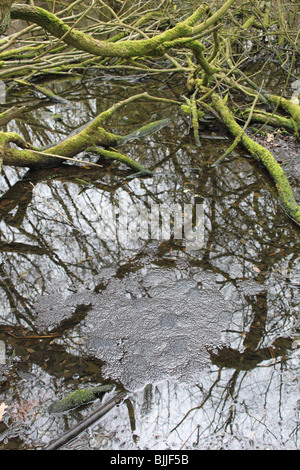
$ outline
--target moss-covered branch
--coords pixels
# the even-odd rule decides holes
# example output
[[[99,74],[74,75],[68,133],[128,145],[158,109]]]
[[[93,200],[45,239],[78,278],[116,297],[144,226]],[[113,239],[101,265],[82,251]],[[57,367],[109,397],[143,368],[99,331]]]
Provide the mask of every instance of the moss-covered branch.
[[[271,126],[278,129],[285,129],[291,132],[295,132],[297,134],[298,130],[297,126],[295,122],[292,118],[288,118],[274,114],[269,113],[261,111],[262,112],[254,112],[251,117],[251,121],[256,122],[262,123],[262,124]],[[245,110],[242,116],[247,116],[250,110]]]
[[[2,113],[0,113],[0,127],[1,127],[7,124],[13,119],[20,115],[22,112],[26,110],[26,107],[25,106],[19,107],[15,107],[15,106],[7,110]]]
[[[13,0],[1,0],[0,3],[0,35],[4,33],[8,28],[10,24],[10,10]]]
[[[152,175],[152,172],[142,165],[137,162],[136,162],[129,157],[119,152],[112,150],[108,150],[100,148],[94,147],[86,149],[88,152],[92,152],[95,153],[101,157],[103,157],[108,160],[113,160],[118,161],[135,170],[139,175],[144,176],[148,175],[148,176]]]
[[[28,81],[21,79],[15,79],[15,82],[26,87],[32,88],[38,92],[42,93],[45,97],[49,99],[50,101],[57,102],[70,105],[69,104],[71,103],[69,101],[55,94],[50,90],[42,86],[28,82]]]
[[[193,28],[203,15],[208,9],[207,5],[203,4],[190,16],[182,22],[178,23],[175,27],[148,39],[134,40],[126,40],[119,42],[99,41],[87,34],[69,26],[55,15],[41,8],[24,5],[13,5],[10,16],[14,19],[20,19],[38,24],[58,39],[62,38],[65,43],[74,47],[79,50],[85,51],[97,56],[110,57],[121,57],[125,58],[141,56],[155,56],[164,55],[165,49],[159,49],[165,42],[169,42],[179,38],[188,37],[192,37],[194,33]]]
[[[87,148],[93,146],[103,146],[108,147],[116,144],[119,137],[106,131],[102,125],[109,117],[121,107],[129,103],[134,100],[149,95],[146,93],[142,93],[131,97],[115,104],[105,111],[101,113],[81,131],[70,137],[47,149],[46,153],[38,152],[38,153],[30,151],[35,150],[41,151],[42,149],[32,147],[28,144],[24,147],[22,142],[22,148],[27,148],[27,150],[21,150],[9,147],[8,145],[13,136],[9,133],[0,133],[0,153],[3,158],[3,164],[24,167],[42,167],[60,165],[62,160],[54,156],[71,158],[82,152]],[[15,140],[18,137],[14,136]],[[21,142],[19,135],[19,142]]]
[[[69,17],[62,19],[61,11],[56,15],[44,9],[29,5],[19,4],[11,7],[11,18],[28,21],[43,28],[58,40],[60,47],[71,46],[77,50],[77,56],[60,53],[61,62],[49,61],[50,52],[58,51],[57,44],[48,43],[48,48],[34,40],[24,43],[20,49],[7,48],[0,56],[4,64],[11,64],[1,74],[2,78],[15,78],[18,74],[54,71],[59,73],[76,65],[84,70],[91,65],[99,67],[110,66],[116,68],[126,66],[143,72],[153,70],[153,57],[163,57],[172,63],[176,71],[189,73],[187,88],[190,95],[186,105],[178,101],[173,104],[182,105],[182,110],[191,114],[196,144],[200,146],[198,121],[202,114],[200,107],[206,107],[222,118],[235,140],[222,159],[240,142],[264,165],[274,180],[284,208],[293,220],[300,223],[300,211],[284,172],[267,149],[253,141],[237,123],[236,119],[217,92],[221,90],[229,96],[231,92],[237,90],[241,97],[246,96],[265,103],[268,110],[279,107],[289,114],[288,118],[266,113],[256,113],[253,106],[246,124],[254,119],[291,130],[299,136],[300,122],[300,107],[288,100],[268,93],[253,82],[241,68],[245,57],[253,53],[244,50],[246,32],[256,48],[265,34],[274,34],[269,28],[272,24],[272,12],[268,6],[265,12],[257,2],[250,16],[248,7],[244,8],[235,0],[225,0],[215,12],[205,2],[182,21],[174,18],[166,30],[159,29],[152,15],[153,11],[147,9],[143,16],[129,14],[126,20],[109,7],[113,20],[85,30],[96,32],[94,36],[76,28],[79,18],[73,23]],[[20,136],[4,133],[0,134],[0,156],[5,164],[31,167],[60,165],[63,158],[73,158],[80,153],[92,149],[99,156],[120,161],[140,173],[150,174],[149,170],[117,150],[120,145],[139,136],[136,132],[123,137],[107,131],[107,119],[122,106],[138,98],[164,100],[141,93],[112,106],[75,134],[45,149],[34,148],[22,140]],[[49,98],[60,101],[59,97],[50,95],[48,90],[36,84],[19,80],[22,85],[33,87]],[[140,128],[140,136],[164,124],[157,123]],[[27,56],[24,64],[15,63],[19,58],[32,53],[38,58],[34,63]],[[236,7],[224,21],[224,15],[236,2]],[[263,35],[252,35],[253,28],[259,28]],[[98,40],[104,33],[112,36],[106,40]],[[174,59],[170,54],[170,50],[180,51]],[[134,32],[136,39],[129,39],[128,31]],[[12,0],[3,0],[2,3],[11,6]],[[21,149],[12,148],[11,143],[17,144]],[[47,56],[45,63],[38,60]],[[166,66],[164,72],[171,72]],[[118,57],[117,61],[107,60]],[[139,28],[146,26],[145,32]],[[6,12],[5,20],[8,24]]]
[[[296,123],[298,127],[298,130],[300,130],[300,106],[296,104],[291,101],[279,96],[275,95],[268,95],[268,100],[273,103],[274,103],[278,106],[279,106],[292,116],[293,119]]]
[[[291,188],[285,173],[279,164],[275,160],[271,152],[256,142],[247,135],[237,123],[232,113],[221,97],[214,93],[212,96],[212,104],[221,117],[227,127],[234,137],[241,135],[241,141],[244,146],[256,159],[262,163],[274,180],[278,193],[284,209],[291,219],[293,219],[300,226],[300,208],[295,199]]]

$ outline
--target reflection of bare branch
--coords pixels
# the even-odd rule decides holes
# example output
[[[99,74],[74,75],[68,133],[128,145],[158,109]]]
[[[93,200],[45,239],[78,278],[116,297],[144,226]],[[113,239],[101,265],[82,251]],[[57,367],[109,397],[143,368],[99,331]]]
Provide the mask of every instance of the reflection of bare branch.
[[[185,415],[178,423],[170,432],[174,432],[183,422],[188,416],[188,415],[194,411],[196,411],[204,407],[205,404],[211,396],[214,389],[219,382],[221,377],[221,370],[218,371],[217,379],[215,380],[206,394],[205,397],[200,404],[200,405],[190,409]]]
[[[9,225],[19,226],[22,222],[26,214],[27,208],[30,203],[32,199],[32,187],[29,182],[23,179],[16,182],[5,194],[1,196],[0,201],[0,218],[5,220]],[[10,214],[17,206],[18,208],[16,214],[12,216]]]
[[[221,380],[221,371],[225,369],[235,369],[231,377],[223,388],[224,393],[219,395],[219,412],[215,406],[215,416],[208,425],[207,429],[199,430],[199,438],[214,424],[214,432],[219,432],[222,428],[226,431],[228,427],[230,429],[235,420],[236,410],[234,403],[238,396],[242,383],[247,377],[248,372],[252,370],[260,363],[264,361],[281,357],[285,358],[291,346],[294,339],[286,337],[277,337],[268,347],[260,347],[266,335],[267,313],[268,309],[266,292],[262,292],[256,296],[256,298],[248,296],[245,297],[252,307],[253,313],[252,321],[248,329],[248,333],[244,336],[243,345],[245,349],[241,352],[228,346],[215,347],[209,350],[212,363],[219,367],[217,378],[206,393],[199,406],[192,407],[171,431],[177,430],[192,412],[196,412],[204,408],[204,406],[212,396],[213,392],[218,396],[216,389],[220,384]],[[242,376],[238,384],[237,379],[243,370]]]
[[[234,368],[238,370],[251,370],[257,366],[260,363],[267,360],[274,359],[274,360],[278,357],[285,356],[286,352],[291,346],[293,341],[292,338],[281,338],[279,337],[268,347],[257,349],[259,350],[252,350],[247,348],[243,353],[229,347],[221,347],[216,354],[216,352],[210,351],[211,358],[212,362],[220,367],[225,367]]]
[[[64,369],[66,375],[66,379],[70,378],[79,372],[79,366],[81,377],[90,377],[91,373],[90,366],[96,372],[98,376],[97,380],[101,381],[101,370],[102,362],[96,359],[86,359],[82,361],[63,349],[61,345],[53,342],[53,338],[62,336],[62,331],[56,331],[46,335],[40,335],[37,331],[35,335],[31,334],[35,329],[28,330],[21,326],[12,327],[4,326],[0,326],[0,338],[9,335],[9,342],[14,350],[18,350],[18,354],[22,357],[28,356],[27,345],[30,340],[32,349],[30,362],[23,360],[23,370],[30,370],[31,364],[36,364],[47,371],[47,374],[51,374],[55,377],[61,377]],[[17,362],[14,367],[19,368],[19,363]],[[77,316],[77,321],[82,317]],[[44,361],[47,356],[47,362]]]

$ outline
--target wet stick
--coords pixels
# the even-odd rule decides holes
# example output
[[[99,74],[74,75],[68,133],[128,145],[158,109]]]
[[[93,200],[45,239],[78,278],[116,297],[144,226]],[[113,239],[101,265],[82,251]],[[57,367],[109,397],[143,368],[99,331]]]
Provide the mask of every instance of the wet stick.
[[[41,93],[47,98],[51,101],[70,105],[69,101],[55,94],[50,90],[42,86],[41,86],[34,84],[22,79],[15,79],[15,83],[16,82],[20,84],[31,88]]]
[[[199,125],[197,109],[196,97],[197,91],[195,91],[191,98],[191,102],[190,100],[191,105],[192,123],[193,124],[194,136],[196,144],[199,147],[201,147],[201,144],[199,136]]]

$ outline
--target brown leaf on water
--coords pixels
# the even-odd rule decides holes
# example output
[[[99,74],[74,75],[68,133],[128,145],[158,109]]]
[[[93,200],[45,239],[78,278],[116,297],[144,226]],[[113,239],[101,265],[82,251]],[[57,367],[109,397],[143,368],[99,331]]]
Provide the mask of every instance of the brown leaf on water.
[[[5,411],[8,406],[9,405],[4,404],[6,403],[1,403],[0,406],[0,423],[2,420],[3,416],[5,413]]]

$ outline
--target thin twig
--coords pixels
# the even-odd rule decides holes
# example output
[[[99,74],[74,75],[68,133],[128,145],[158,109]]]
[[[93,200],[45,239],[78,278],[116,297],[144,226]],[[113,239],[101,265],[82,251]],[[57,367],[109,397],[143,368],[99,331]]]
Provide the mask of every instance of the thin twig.
[[[180,448],[181,451],[185,445],[190,438],[196,430],[198,430],[200,426],[198,423],[197,425],[188,437],[184,442]]]
[[[95,0],[92,0],[92,3],[88,9],[82,13],[82,14],[75,22],[66,32],[66,33],[62,35],[56,43],[52,45],[45,51],[39,56],[35,59],[39,59],[43,57],[53,49],[57,47],[59,43],[63,41],[71,32],[77,25],[88,13],[94,6],[95,2]]]

